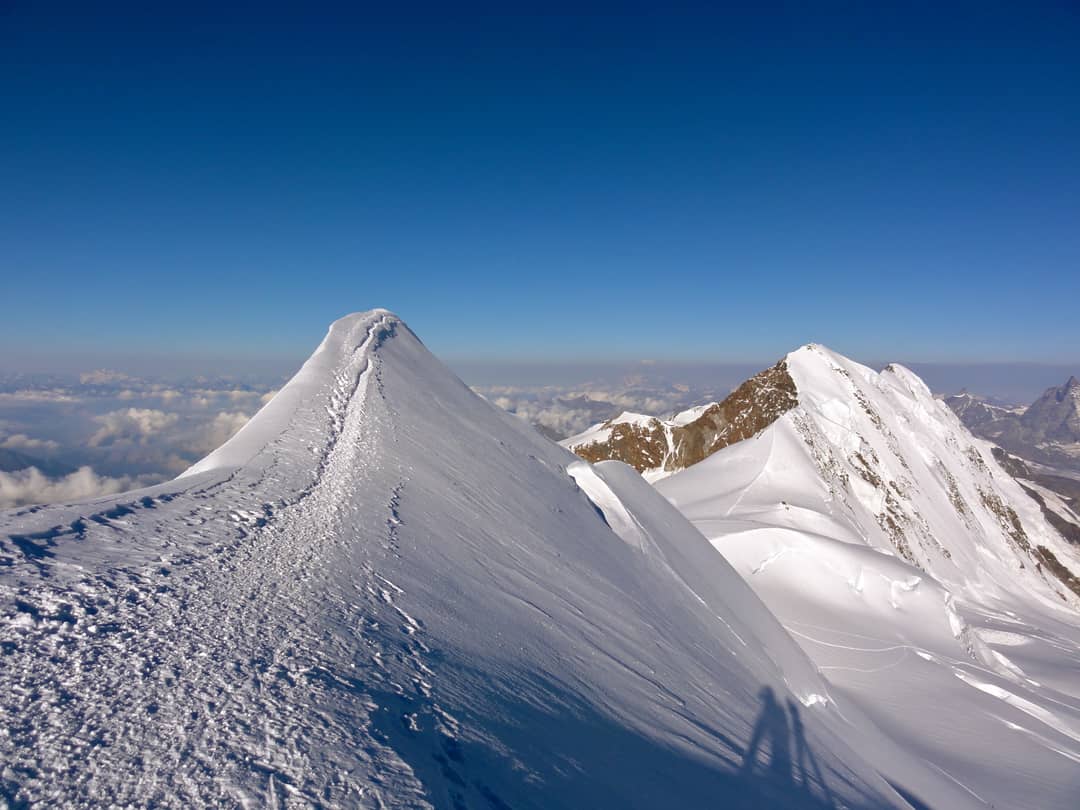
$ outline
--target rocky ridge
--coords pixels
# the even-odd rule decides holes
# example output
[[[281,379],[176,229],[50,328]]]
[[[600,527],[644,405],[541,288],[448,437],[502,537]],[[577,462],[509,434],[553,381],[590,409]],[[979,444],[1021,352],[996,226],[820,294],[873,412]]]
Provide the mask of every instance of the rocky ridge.
[[[723,448],[756,435],[797,404],[797,392],[785,361],[781,361],[743,383],[722,401],[685,411],[668,420],[636,414],[625,413],[564,441],[564,445],[586,460],[593,462],[612,459],[622,461],[653,479],[687,468]]]

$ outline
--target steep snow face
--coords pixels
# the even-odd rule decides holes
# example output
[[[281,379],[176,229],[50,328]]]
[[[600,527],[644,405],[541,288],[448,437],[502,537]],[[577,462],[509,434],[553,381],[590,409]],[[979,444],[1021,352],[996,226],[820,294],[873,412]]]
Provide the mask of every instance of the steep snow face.
[[[682,516],[623,464],[589,466],[478,397],[437,362],[400,320],[383,310],[341,319],[302,370],[237,436],[174,482],[118,497],[0,513],[0,799],[14,806],[567,807],[602,806],[886,807],[906,804],[894,787],[938,806],[978,807],[981,803],[905,746],[899,746],[826,681],[742,579]]]
[[[1074,675],[1080,665],[1079,555],[1044,518],[1040,507],[996,461],[988,444],[974,438],[912,372],[894,364],[879,374],[815,344],[790,354],[786,359],[799,404],[754,437],[728,447],[656,485],[738,569],[838,689],[852,699],[893,738],[916,749],[976,795],[998,807],[1073,807],[1080,793],[1080,685]]]
[[[890,551],[955,589],[975,590],[981,595],[1013,592],[1018,577],[1032,593],[1049,600],[1080,605],[1080,590],[1046,570],[1051,559],[1058,559],[1070,569],[1080,571],[1077,557],[1008,473],[1001,469],[986,443],[972,438],[949,408],[934,398],[923,382],[903,366],[891,365],[880,374],[818,346],[808,346],[787,358],[799,391],[801,409],[787,422],[806,446],[836,506],[848,512],[849,520],[873,547]]]

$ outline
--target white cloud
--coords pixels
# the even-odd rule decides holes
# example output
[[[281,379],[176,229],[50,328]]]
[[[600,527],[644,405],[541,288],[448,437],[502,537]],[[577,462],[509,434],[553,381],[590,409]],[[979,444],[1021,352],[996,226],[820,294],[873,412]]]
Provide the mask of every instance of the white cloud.
[[[132,380],[133,378],[126,374],[118,371],[106,369],[98,369],[87,373],[80,374],[80,382],[85,385],[97,385],[112,384]]]
[[[25,402],[57,402],[70,403],[79,402],[80,398],[63,389],[56,388],[54,389],[24,389],[11,392],[0,392],[0,401]]]
[[[543,407],[533,408],[528,405],[515,409],[514,413],[532,424],[539,425],[547,428],[557,435],[565,437],[578,433],[598,422],[616,414],[610,413],[598,418],[597,414],[591,409],[585,410],[567,407],[557,402],[552,402]]]
[[[590,384],[585,386],[488,386],[473,388],[477,392],[489,399],[493,404],[518,416],[531,424],[543,427],[556,435],[563,437],[578,433],[593,425],[626,411],[657,416],[666,416],[691,404],[695,399],[689,386],[649,385],[641,379],[632,376],[615,385]]]
[[[34,467],[12,472],[0,472],[0,508],[8,508],[22,505],[76,500],[117,493],[153,483],[157,478],[124,476],[116,478],[96,474],[90,466],[84,466],[69,475],[53,478],[46,476]]]
[[[17,433],[0,438],[0,447],[15,450],[56,450],[59,446],[58,442],[51,440],[33,438],[21,433]]]
[[[167,388],[163,389],[155,389],[154,395],[160,398],[164,403],[168,403],[180,399],[184,396],[183,392],[176,389]]]
[[[574,404],[568,404],[558,399],[542,401],[531,399],[516,399],[506,396],[498,396],[491,400],[493,404],[514,414],[530,424],[543,426],[559,436],[568,436],[582,431],[594,424],[615,415],[617,411],[613,408],[586,404],[582,406]]]
[[[653,415],[661,415],[666,411],[678,405],[684,398],[682,391],[677,391],[670,394],[666,392],[632,392],[612,391],[597,389],[589,389],[568,392],[566,396],[573,397],[584,396],[595,402],[606,402],[621,409]]]
[[[133,440],[145,445],[148,438],[175,424],[179,418],[177,414],[152,409],[128,408],[107,413],[94,418],[103,426],[89,438],[88,445],[95,447],[121,440]]]
[[[196,388],[188,391],[191,406],[199,408],[217,407],[241,407],[248,406],[258,403],[264,404],[275,394],[276,390],[264,392],[258,390],[232,389]]]

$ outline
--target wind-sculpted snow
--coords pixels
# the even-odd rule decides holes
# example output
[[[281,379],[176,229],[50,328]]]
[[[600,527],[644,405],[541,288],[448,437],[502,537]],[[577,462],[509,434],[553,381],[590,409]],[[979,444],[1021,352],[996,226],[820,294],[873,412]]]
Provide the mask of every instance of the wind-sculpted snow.
[[[439,364],[397,317],[376,311],[339,320],[305,368],[237,436],[174,482],[104,500],[0,512],[0,801],[14,807],[716,807],[874,808],[905,805],[905,796],[949,808],[981,805],[951,780],[885,736],[843,694],[838,695],[740,577],[690,524],[626,466],[590,467],[476,396]]]
[[[741,573],[834,685],[834,693],[851,697],[895,742],[932,762],[981,800],[1000,808],[1074,808],[1080,801],[1080,593],[1076,586],[1080,556],[996,460],[989,445],[974,438],[912,372],[894,365],[879,374],[818,346],[808,346],[786,357],[800,403],[755,437],[723,449],[698,464],[657,483],[657,489],[679,507]]]

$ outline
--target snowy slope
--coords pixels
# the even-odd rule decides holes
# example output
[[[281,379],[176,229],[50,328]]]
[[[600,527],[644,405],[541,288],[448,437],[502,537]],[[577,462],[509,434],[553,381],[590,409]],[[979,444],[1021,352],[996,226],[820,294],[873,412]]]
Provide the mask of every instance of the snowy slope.
[[[1080,800],[1080,595],[1075,589],[1080,555],[1048,524],[1039,507],[996,462],[988,444],[971,436],[945,404],[936,400],[913,373],[896,365],[878,373],[818,346],[806,346],[785,359],[799,403],[756,436],[723,449],[656,485],[738,569],[840,692],[851,698],[893,739],[937,765],[972,792],[997,807],[1074,808]]]
[[[475,395],[445,369],[395,315],[379,310],[339,320],[304,368],[237,436],[172,483],[108,499],[0,512],[0,802],[11,806],[438,807],[905,807],[901,794],[941,807],[985,807],[908,747],[898,745],[828,683],[743,580],[681,515],[626,466],[614,463],[589,466]]]

